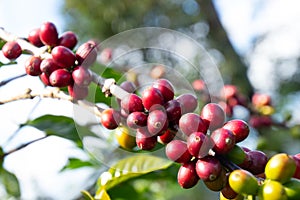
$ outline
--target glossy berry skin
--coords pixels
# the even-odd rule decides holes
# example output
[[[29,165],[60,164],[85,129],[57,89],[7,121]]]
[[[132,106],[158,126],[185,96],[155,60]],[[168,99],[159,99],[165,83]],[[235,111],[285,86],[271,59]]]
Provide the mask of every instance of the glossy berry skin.
[[[246,152],[239,146],[238,145],[234,145],[234,147],[225,155],[227,159],[228,159],[234,163],[238,165],[240,165],[244,163],[245,161],[246,163],[247,156]]]
[[[54,61],[52,58],[46,58],[44,59],[43,59],[40,65],[40,70],[47,75],[50,76],[51,73],[56,70],[60,68]]]
[[[76,100],[80,100],[85,99],[88,95],[89,90],[88,87],[81,87],[75,84],[71,85],[68,85],[68,91],[71,97]]]
[[[266,180],[262,186],[261,190],[259,193],[259,195],[260,199],[264,199],[265,200],[269,199],[276,200],[288,200],[287,195],[283,186],[280,182],[275,181],[271,180]]]
[[[173,99],[174,97],[174,88],[172,84],[169,80],[165,79],[160,79],[156,80],[153,84],[153,87],[158,89],[161,93],[164,99],[164,102],[167,102]]]
[[[189,162],[184,164],[179,168],[178,172],[177,177],[178,184],[183,188],[186,189],[194,187],[198,182],[199,181],[199,177],[197,175],[195,167],[195,162]]]
[[[207,103],[202,109],[200,114],[201,118],[207,122],[210,130],[214,130],[218,128],[222,127],[225,121],[225,113],[221,106],[215,103]]]
[[[75,62],[76,58],[74,54],[71,50],[66,47],[62,46],[57,46],[53,48],[51,54],[53,59],[56,64],[62,68],[69,68],[75,64]]]
[[[159,141],[163,144],[167,144],[172,141],[175,137],[177,133],[177,130],[173,130],[172,128],[168,128],[162,135],[158,136]]]
[[[283,184],[285,191],[286,194],[289,200],[299,200],[300,198],[300,180],[298,179],[291,179],[291,180],[284,184]]]
[[[226,154],[234,148],[235,142],[235,137],[232,132],[226,129],[220,128],[212,132],[211,137],[212,141],[213,139],[214,145],[213,150],[218,154]]]
[[[203,181],[205,185],[209,190],[214,191],[221,191],[225,186],[227,181],[226,172],[222,167],[220,175],[214,180],[212,181]]]
[[[68,31],[64,33],[59,37],[58,41],[58,45],[64,46],[72,50],[76,45],[78,41],[77,37],[75,33],[71,31]]]
[[[15,41],[9,41],[5,43],[2,48],[2,52],[5,57],[11,60],[18,58],[22,53],[22,50],[20,45]]]
[[[294,159],[294,160],[296,164],[296,169],[294,174],[293,177],[294,178],[300,179],[300,154],[297,154],[291,157]]]
[[[136,87],[134,83],[130,81],[125,81],[121,83],[120,86],[120,87],[129,93],[134,93],[134,92],[136,89]]]
[[[187,141],[187,145],[189,153],[197,158],[202,158],[208,155],[209,150],[213,147],[213,143],[212,140],[203,133],[201,132],[195,132],[188,136]]]
[[[147,126],[148,130],[151,135],[160,135],[166,131],[168,127],[168,123],[167,114],[162,110],[154,110],[150,112],[147,119]]]
[[[50,79],[49,81],[49,76],[47,74],[43,73],[39,76],[40,78],[40,80],[45,84],[43,85],[50,86],[51,86]]]
[[[166,147],[165,151],[166,155],[170,160],[180,163],[186,163],[190,161],[192,157],[192,156],[189,152],[187,148],[187,143],[181,140],[173,140],[167,144]]]
[[[244,140],[248,137],[250,130],[248,125],[245,121],[238,119],[234,119],[227,122],[223,125],[223,128],[229,130],[234,134],[236,139],[235,138],[236,143],[240,142]]]
[[[198,105],[197,97],[195,95],[188,93],[184,94],[183,94],[177,97],[176,99],[181,105],[181,110],[182,114],[193,112],[197,107]]]
[[[28,35],[28,41],[32,44],[37,47],[41,47],[44,46],[44,45],[41,40],[39,35],[40,33],[40,29],[38,28],[31,30]]]
[[[199,159],[198,160],[196,164],[196,170],[197,174],[201,180],[206,181],[214,181],[220,174],[222,170],[222,166],[219,160],[216,158],[212,156],[206,156],[206,157]]]
[[[138,128],[136,132],[136,143],[139,148],[139,149],[144,150],[151,150],[156,146],[157,142],[157,136],[150,136],[152,135],[148,132],[147,128]]]
[[[150,87],[147,88],[143,90],[142,95],[142,101],[144,106],[146,110],[150,110],[152,106],[157,105],[163,105],[164,103],[164,99],[160,91],[156,88],[150,86]]]
[[[93,41],[88,41],[79,46],[77,50],[76,51],[76,57],[80,65],[85,67],[86,68],[90,67],[96,60],[97,56],[97,44]]]
[[[40,69],[40,65],[42,61],[40,57],[35,56],[31,56],[25,63],[25,70],[28,75],[34,76],[38,76],[42,73]]]
[[[256,150],[252,150],[254,151],[247,152],[248,155],[251,162],[247,169],[253,174],[256,175],[263,173],[266,165],[268,161],[267,155],[264,152]]]
[[[183,133],[184,133],[188,136],[193,133],[195,132],[199,132],[206,133],[207,131],[207,125],[201,118],[198,114],[192,113],[187,113],[183,115],[182,115],[179,121],[179,127]]]
[[[49,80],[51,85],[57,87],[65,87],[72,84],[72,78],[71,73],[64,69],[58,69],[51,73],[50,77],[49,75]]]
[[[100,119],[101,124],[106,128],[110,130],[116,129],[118,127],[121,120],[121,117],[119,112],[112,108],[108,108],[103,111],[102,111]]]
[[[237,170],[232,171],[230,175],[229,174],[229,179],[228,179],[230,187],[237,193],[240,194],[251,195],[255,195],[258,193],[258,189],[259,189],[258,183],[254,175],[251,173],[245,170],[241,169],[237,169]]]
[[[127,125],[129,128],[138,129],[136,128],[146,127],[147,125],[147,121],[148,115],[146,113],[142,112],[133,112],[129,114],[126,121],[127,121]]]
[[[119,146],[127,150],[129,150],[133,149],[136,145],[136,140],[134,136],[130,134],[130,132],[128,128],[124,126],[120,126],[116,128],[115,133],[115,138],[117,139]]]
[[[129,114],[133,112],[142,112],[144,111],[144,107],[142,101],[142,100],[138,95],[131,93],[129,94],[121,100],[121,107],[125,112]]]
[[[168,118],[169,121],[178,121],[180,119],[181,115],[181,107],[180,103],[176,100],[172,100],[168,101],[165,105],[164,103],[164,107],[166,111]]]
[[[85,87],[89,86],[89,84],[90,84],[92,80],[92,76],[90,71],[85,68],[81,66],[77,66],[73,71],[72,73],[72,77],[74,81],[74,83],[78,85],[78,86]]]
[[[48,45],[52,47],[56,46],[58,43],[58,32],[54,23],[50,22],[46,22],[42,24],[40,28],[40,34],[39,32],[40,40],[41,40],[43,44]]]

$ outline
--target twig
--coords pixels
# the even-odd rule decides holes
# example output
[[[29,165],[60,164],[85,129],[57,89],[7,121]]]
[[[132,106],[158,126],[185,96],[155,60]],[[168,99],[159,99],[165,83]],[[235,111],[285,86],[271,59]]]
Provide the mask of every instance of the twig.
[[[10,82],[16,79],[26,76],[28,74],[22,74],[17,76],[1,81],[0,83],[0,87],[5,85]]]

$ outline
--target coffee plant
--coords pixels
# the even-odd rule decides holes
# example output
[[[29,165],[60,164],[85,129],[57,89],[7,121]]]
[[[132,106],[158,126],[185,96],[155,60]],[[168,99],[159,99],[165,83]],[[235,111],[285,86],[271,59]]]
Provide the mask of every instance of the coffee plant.
[[[113,145],[112,141],[117,143],[123,157],[119,157],[117,162],[105,162],[106,168],[101,174],[94,189],[81,191],[84,199],[111,199],[110,190],[128,180],[154,172],[163,171],[175,165],[177,170],[171,172],[175,175],[180,188],[187,189],[194,187],[201,181],[210,192],[218,192],[221,199],[300,200],[300,154],[289,154],[281,149],[277,151],[271,148],[260,149],[250,149],[245,145],[253,130],[284,131],[299,135],[299,126],[289,127],[289,117],[279,121],[272,116],[276,114],[276,107],[268,94],[255,93],[249,96],[240,92],[238,86],[227,84],[223,86],[218,97],[212,96],[204,79],[189,80],[194,92],[181,92],[173,82],[164,76],[166,67],[157,65],[152,69],[159,70],[152,73],[151,82],[146,86],[140,85],[137,80],[137,74],[124,78],[121,73],[129,73],[104,66],[113,59],[113,49],[102,48],[97,41],[90,40],[80,44],[76,34],[71,31],[59,34],[54,23],[46,22],[38,28],[33,29],[26,38],[19,38],[0,28],[1,50],[5,58],[0,67],[18,63],[20,67],[24,67],[24,74],[0,82],[1,87],[24,76],[34,76],[44,84],[45,92],[41,94],[28,89],[25,93],[5,99],[0,99],[0,105],[25,99],[50,98],[68,101],[90,112],[99,119],[98,124],[109,139],[107,145]],[[83,136],[95,136],[92,129],[76,124],[76,120],[63,116],[45,115],[29,121],[20,126],[31,126],[45,132],[45,136],[29,142],[7,152],[0,148],[1,164],[0,176],[7,193],[12,196],[19,197],[20,191],[16,176],[4,168],[3,163],[7,156],[47,137],[58,136],[75,142],[79,148],[84,148]],[[237,119],[234,114],[236,108],[242,108],[249,113],[248,119]],[[71,164],[65,168],[74,168],[101,164],[78,161],[77,167]],[[25,63],[19,63],[19,56],[27,56]],[[100,67],[104,71],[101,75],[95,72],[95,67]],[[108,157],[116,155],[108,148],[106,153]],[[5,183],[10,179],[10,185]]]

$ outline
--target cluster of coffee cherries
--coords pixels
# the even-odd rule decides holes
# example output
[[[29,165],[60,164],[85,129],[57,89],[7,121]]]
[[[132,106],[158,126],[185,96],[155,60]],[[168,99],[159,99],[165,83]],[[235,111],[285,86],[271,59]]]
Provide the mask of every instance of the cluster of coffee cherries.
[[[49,56],[42,58],[39,54],[38,56],[34,55],[30,56],[25,63],[25,70],[28,75],[35,76],[39,76],[42,82],[48,86],[61,87],[68,87],[69,94],[75,99],[84,99],[88,94],[88,87],[92,79],[92,75],[88,69],[96,59],[97,55],[96,48],[95,50],[97,44],[93,41],[89,41],[84,43],[78,47],[75,53],[73,51],[78,42],[76,34],[71,31],[67,31],[59,35],[56,26],[51,22],[45,22],[38,28],[32,30],[29,34],[27,40],[32,44],[37,47],[47,46]],[[9,59],[16,59],[22,54],[22,50],[19,44],[15,41],[9,41],[3,46],[2,51],[4,56]]]

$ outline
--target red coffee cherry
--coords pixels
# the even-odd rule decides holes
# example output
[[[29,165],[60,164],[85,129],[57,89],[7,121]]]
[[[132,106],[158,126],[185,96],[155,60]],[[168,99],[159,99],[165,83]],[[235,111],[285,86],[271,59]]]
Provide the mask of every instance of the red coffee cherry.
[[[54,61],[52,58],[45,58],[47,59],[43,59],[40,65],[40,70],[48,76],[50,76],[51,73],[56,70],[60,68]]]
[[[146,113],[142,112],[133,112],[129,114],[127,118],[127,125],[130,129],[131,128],[135,129],[147,126],[147,121],[148,115]]]
[[[225,113],[221,106],[215,103],[208,103],[202,108],[200,116],[201,116],[201,118],[209,124],[209,128],[210,130],[214,130],[223,126],[225,119],[226,118]]]
[[[157,136],[152,136],[148,131],[146,127],[142,127],[144,128],[138,128],[136,134],[136,143],[139,148],[143,150],[151,150],[156,146],[157,142]]]
[[[79,47],[76,52],[76,57],[80,65],[85,67],[86,68],[90,67],[96,60],[97,56],[97,44],[93,41],[89,41],[84,43],[80,46]]]
[[[228,121],[224,124],[223,128],[229,130],[234,134],[236,139],[235,138],[236,143],[240,142],[247,138],[249,134],[250,130],[248,125],[245,121],[237,119],[236,119]]]
[[[300,154],[297,154],[293,156],[292,157],[296,164],[296,170],[293,176],[295,178],[300,179]]]
[[[158,136],[159,141],[163,144],[167,144],[172,141],[175,137],[177,133],[178,130],[173,130],[172,128],[168,128],[162,135]]]
[[[51,22],[46,22],[41,25],[40,30],[39,37],[43,44],[47,45],[52,46],[52,47],[57,45],[58,43],[58,33],[55,24]]]
[[[222,166],[219,160],[216,158],[212,156],[206,156],[206,157],[199,159],[198,160],[196,164],[196,170],[198,177],[204,181],[213,181],[217,179],[217,178],[220,174],[222,170]]]
[[[129,93],[134,93],[134,92],[136,89],[136,87],[134,83],[130,81],[125,81],[121,83],[120,86],[120,87]]]
[[[59,87],[65,87],[71,85],[73,81],[72,78],[71,73],[64,69],[58,69],[51,73],[51,75],[49,77],[50,83],[52,86]]]
[[[169,80],[165,79],[160,79],[156,80],[153,84],[153,87],[158,89],[161,93],[164,99],[164,103],[165,102],[172,100],[174,97],[174,88],[172,84]]]
[[[256,150],[252,150],[254,151],[247,152],[248,155],[251,161],[251,163],[248,167],[247,170],[251,172],[252,174],[257,175],[263,173],[266,165],[268,161],[267,155],[264,152]]]
[[[165,149],[166,155],[170,160],[180,163],[186,163],[190,161],[192,157],[193,156],[189,153],[186,142],[185,142],[181,140],[173,140],[167,144]]]
[[[71,31],[68,31],[64,33],[59,37],[58,41],[58,45],[64,46],[72,50],[76,45],[78,41],[77,38],[77,37],[75,33]]]
[[[199,177],[197,175],[195,167],[195,162],[189,162],[184,164],[179,168],[177,176],[177,180],[180,186],[185,189],[191,188],[195,186],[198,182],[199,181]]]
[[[181,107],[180,103],[176,100],[171,100],[167,102],[164,106],[165,110],[166,110],[167,116],[169,121],[177,121],[175,122],[179,121],[179,120],[181,116]]]
[[[206,133],[207,131],[207,125],[201,118],[198,114],[192,113],[187,113],[183,115],[182,115],[179,121],[179,127],[183,133],[184,133],[188,136],[193,133],[195,132],[199,132]]]
[[[226,129],[220,128],[212,132],[211,137],[212,141],[213,139],[214,145],[213,149],[216,153],[221,154],[226,154],[231,150],[232,150],[235,144],[235,137],[233,133]]]
[[[203,133],[201,132],[193,132],[187,139],[187,145],[189,153],[197,158],[202,158],[208,155],[209,150],[213,147],[213,143],[212,140]]]
[[[22,50],[20,45],[15,41],[9,41],[5,43],[2,48],[2,52],[5,57],[11,60],[18,58],[22,53]]]
[[[42,61],[40,57],[35,56],[31,56],[25,63],[25,70],[28,75],[34,76],[38,76],[42,73],[40,69],[40,65]]]
[[[43,73],[39,76],[40,78],[40,80],[45,84],[43,85],[50,86],[51,86],[50,79],[49,81],[49,76],[47,74]]]
[[[106,128],[110,130],[116,129],[118,127],[121,120],[121,117],[119,112],[112,108],[106,108],[101,114],[100,121],[102,125]]]
[[[177,97],[176,99],[181,105],[181,110],[182,114],[193,112],[197,107],[198,105],[197,97],[196,96],[192,94],[186,93],[187,94],[183,94]]]
[[[68,91],[70,95],[73,99],[80,100],[85,99],[88,95],[88,89],[89,91],[88,87],[82,87],[75,84],[71,85],[68,86]]]
[[[150,112],[147,119],[147,126],[148,130],[151,135],[160,135],[164,133],[167,129],[168,127],[168,123],[167,116],[165,112],[166,111],[160,110],[154,110]]]
[[[66,47],[62,46],[57,46],[53,48],[51,54],[53,59],[56,64],[62,68],[68,68],[74,65],[75,63],[76,58],[74,54],[71,50]]]
[[[163,105],[164,103],[164,99],[160,91],[156,88],[149,86],[151,87],[146,88],[142,93],[142,101],[145,108],[145,109],[150,110],[152,106],[157,105]]]
[[[142,101],[142,100],[138,95],[131,93],[129,94],[121,100],[121,107],[125,112],[129,114],[133,112],[142,112],[144,111],[144,107]]]
[[[87,69],[81,66],[77,66],[73,71],[72,73],[72,77],[75,83],[76,84],[81,87],[86,87],[90,85],[88,84],[90,84],[92,80],[92,76],[90,71]]]
[[[40,29],[38,28],[31,30],[28,35],[28,41],[35,46],[40,47],[44,46],[44,45],[41,40],[40,37]]]

